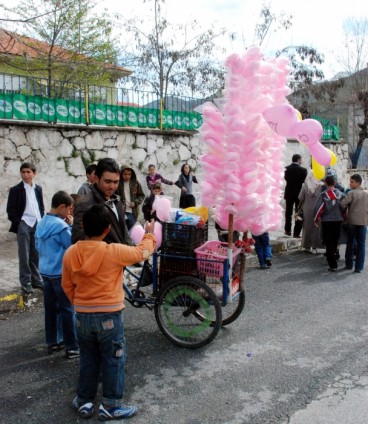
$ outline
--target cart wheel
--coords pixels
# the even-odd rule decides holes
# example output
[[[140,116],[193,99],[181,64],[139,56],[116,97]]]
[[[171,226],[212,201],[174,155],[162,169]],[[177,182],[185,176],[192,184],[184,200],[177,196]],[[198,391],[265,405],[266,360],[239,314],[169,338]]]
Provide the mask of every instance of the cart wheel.
[[[243,290],[237,293],[237,295],[233,298],[231,303],[227,303],[226,305],[222,307],[222,326],[226,326],[236,320],[239,316],[244,308],[245,304],[245,291]],[[200,320],[204,320],[205,318],[201,313],[201,311],[195,311],[195,316]],[[220,303],[222,305],[222,300],[223,296],[222,289],[220,294],[216,293]],[[212,321],[211,325],[216,325],[216,321]],[[222,283],[217,284],[223,289],[222,288]]]
[[[155,306],[155,317],[158,325],[163,334],[173,343],[178,346],[192,349],[201,347],[209,343],[215,338],[221,327],[222,318],[221,305],[213,290],[201,281],[195,278],[186,276],[171,279],[160,291]],[[202,319],[198,319],[198,313]]]
[[[238,292],[236,296],[233,298],[231,303],[227,303],[226,305],[222,307],[222,325],[225,326],[231,323],[237,319],[241,313],[244,308],[245,304],[245,293],[244,288],[242,291]]]

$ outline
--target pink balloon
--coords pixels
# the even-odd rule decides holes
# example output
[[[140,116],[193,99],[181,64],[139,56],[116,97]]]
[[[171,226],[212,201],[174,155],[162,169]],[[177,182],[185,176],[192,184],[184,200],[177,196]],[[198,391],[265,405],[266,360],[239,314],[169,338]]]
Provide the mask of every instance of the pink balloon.
[[[140,224],[136,223],[131,230],[130,234],[131,238],[136,245],[140,244],[141,240],[142,240],[145,233],[145,231],[143,227]]]
[[[156,221],[155,224],[154,230],[154,234],[156,238],[156,249],[159,249],[162,243],[162,227],[161,223],[160,223]]]
[[[323,128],[320,122],[316,120],[312,119],[307,119],[294,124],[292,130],[293,136],[301,142],[306,145],[310,153],[318,163],[324,166],[328,166],[331,161],[331,154],[319,141],[323,134]]]
[[[312,119],[307,119],[305,120],[296,122],[293,126],[290,136],[296,137],[299,141],[308,146],[312,145],[318,142],[322,136],[323,132],[323,128],[320,122],[316,120]]]
[[[297,114],[294,108],[289,104],[281,104],[265,109],[262,114],[264,118],[267,122],[271,129],[273,129],[276,133],[285,137],[290,137],[292,133],[291,130],[292,126],[297,122],[299,122]]]
[[[314,145],[310,147],[309,148],[310,153],[319,164],[324,166],[328,166],[330,163],[332,158],[331,154],[328,149],[319,142]]]

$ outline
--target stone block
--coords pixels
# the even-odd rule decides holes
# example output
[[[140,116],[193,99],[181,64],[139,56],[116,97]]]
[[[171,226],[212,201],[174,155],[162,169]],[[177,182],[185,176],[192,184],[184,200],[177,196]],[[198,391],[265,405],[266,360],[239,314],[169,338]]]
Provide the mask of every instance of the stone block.
[[[164,146],[156,152],[157,162],[156,166],[161,163],[167,163],[167,160],[170,155],[171,154],[175,154],[177,157],[177,153],[172,150],[169,146]]]
[[[115,146],[115,142],[117,141],[111,138],[107,138],[109,139],[105,139],[104,142],[104,146],[107,147],[111,147]]]
[[[132,162],[135,164],[139,164],[139,163],[144,161],[146,157],[146,150],[144,149],[139,148],[135,149],[132,149],[131,153],[132,155]]]
[[[86,145],[84,138],[80,137],[75,137],[75,138],[71,140],[71,142],[78,151],[81,150],[85,149]]]
[[[88,134],[85,139],[87,149],[102,150],[104,146],[103,143],[103,139],[100,131],[96,131],[91,134]]]
[[[2,152],[2,153],[4,156],[4,158],[16,160],[18,157],[18,153],[15,144],[10,141],[7,142],[6,141],[3,147]]]
[[[26,135],[27,140],[27,144],[33,149],[31,150],[35,150],[39,149],[47,151],[48,150],[50,145],[48,139],[47,133],[39,130],[38,129],[34,129],[29,131]]]
[[[65,138],[71,138],[81,136],[81,135],[80,131],[74,130],[62,130],[62,136]]]
[[[185,146],[184,145],[180,145],[178,153],[179,153],[179,160],[181,161],[185,161],[191,158],[191,153],[189,149]]]
[[[147,136],[145,135],[137,135],[136,138],[136,146],[139,148],[143,149],[147,149]]]
[[[63,136],[57,131],[50,131],[47,136],[49,143],[52,147],[59,147],[63,139]]]
[[[135,144],[136,138],[136,134],[130,133],[126,133],[125,136],[125,141],[126,145],[131,146],[134,144]]]
[[[164,141],[162,137],[157,137],[156,142],[157,148],[161,148],[164,144]]]
[[[157,147],[156,140],[152,139],[148,139],[147,144],[147,155],[152,155],[157,149]]]
[[[115,145],[118,147],[119,147],[123,146],[126,142],[126,137],[125,133],[119,133],[116,139]]]
[[[22,161],[16,160],[6,160],[4,164],[4,172],[8,178],[11,177],[19,177],[20,179],[20,167],[22,163]]]
[[[107,151],[107,157],[117,160],[118,158],[118,150],[115,148],[108,148]]]
[[[20,146],[25,145],[27,142],[26,136],[25,135],[23,131],[22,131],[18,128],[14,128],[10,130],[9,134],[9,138],[17,147]]]
[[[17,151],[20,157],[23,161],[30,156],[30,155],[32,151],[30,147],[25,145],[24,145],[17,147]]]
[[[80,156],[76,157],[71,157],[68,161],[69,163],[69,167],[68,172],[74,176],[84,176],[85,174],[85,168],[82,160]]]
[[[71,157],[74,150],[74,149],[71,143],[67,139],[63,139],[61,143],[60,150],[60,156],[65,157]]]

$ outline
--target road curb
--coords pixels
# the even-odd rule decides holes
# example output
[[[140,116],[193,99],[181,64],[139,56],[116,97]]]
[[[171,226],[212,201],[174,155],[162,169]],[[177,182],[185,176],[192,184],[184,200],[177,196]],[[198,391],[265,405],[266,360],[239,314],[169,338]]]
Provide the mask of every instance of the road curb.
[[[22,295],[17,293],[13,293],[3,296],[0,297],[0,314],[3,313],[13,312],[20,309],[24,309],[25,305],[24,299]]]

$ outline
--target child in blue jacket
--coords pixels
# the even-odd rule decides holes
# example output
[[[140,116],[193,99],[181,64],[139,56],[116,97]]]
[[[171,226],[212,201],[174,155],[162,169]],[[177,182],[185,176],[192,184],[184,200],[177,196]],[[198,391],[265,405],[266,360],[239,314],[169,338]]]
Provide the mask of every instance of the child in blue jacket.
[[[73,222],[73,199],[66,191],[60,191],[55,193],[52,199],[51,210],[42,218],[37,227],[35,236],[36,238],[36,247],[39,253],[39,269],[44,282],[45,332],[49,355],[65,347],[67,359],[71,359],[79,356],[79,352],[75,322],[75,316],[74,309],[64,292],[61,285],[62,265],[63,258],[65,251],[71,246],[71,226]]]

